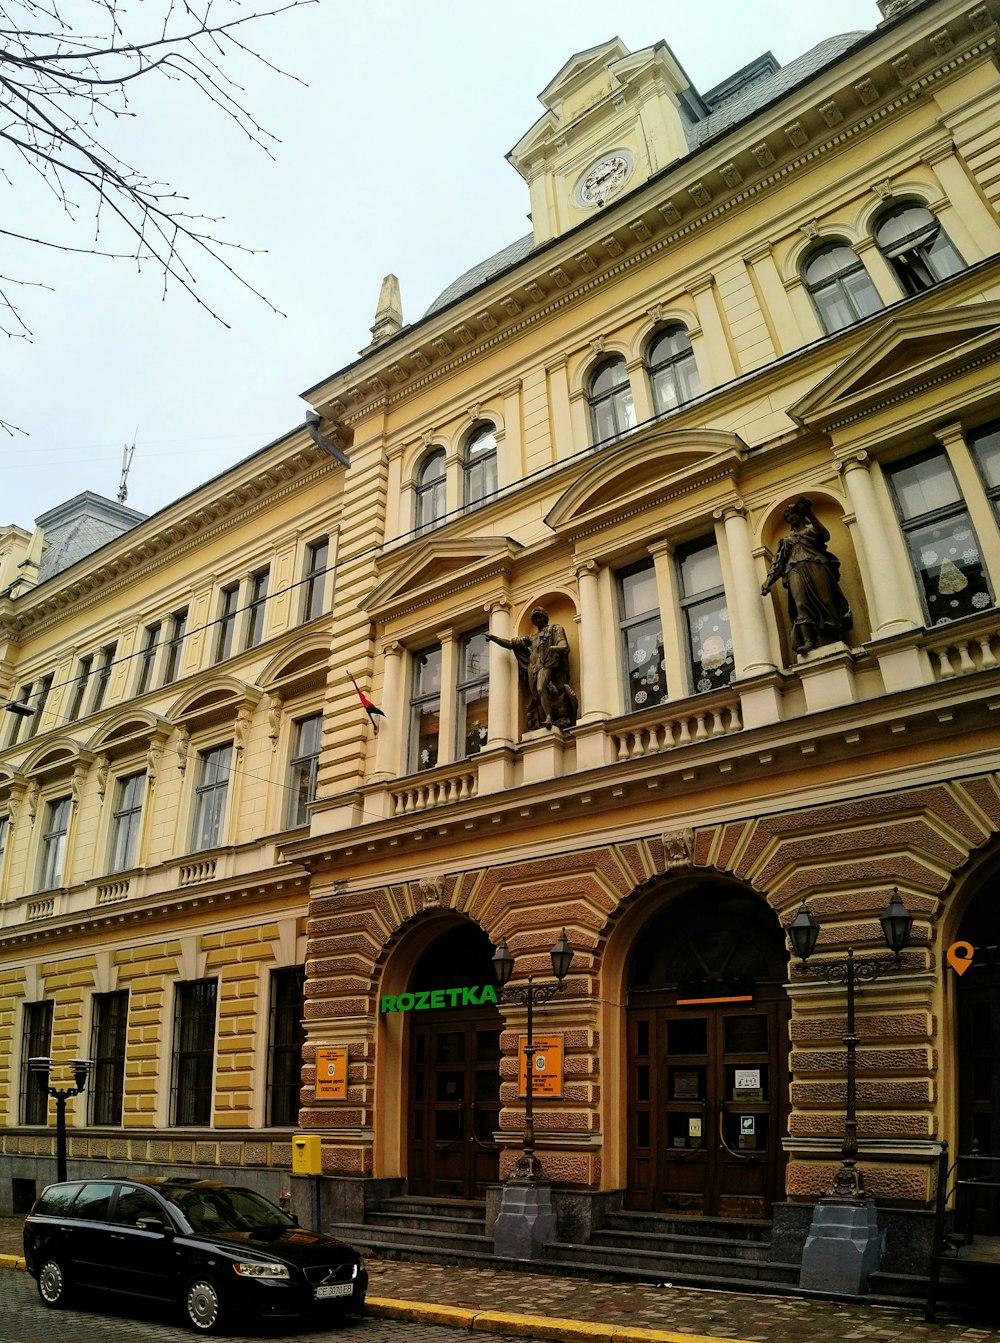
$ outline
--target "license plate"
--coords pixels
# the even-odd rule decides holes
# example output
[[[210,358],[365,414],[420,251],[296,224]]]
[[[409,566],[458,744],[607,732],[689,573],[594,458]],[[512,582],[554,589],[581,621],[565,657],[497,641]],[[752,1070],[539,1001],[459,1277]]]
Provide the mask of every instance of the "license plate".
[[[353,1289],[353,1285],[349,1283],[342,1283],[344,1284],[322,1285],[315,1288],[315,1299],[318,1300],[348,1296],[352,1295]]]

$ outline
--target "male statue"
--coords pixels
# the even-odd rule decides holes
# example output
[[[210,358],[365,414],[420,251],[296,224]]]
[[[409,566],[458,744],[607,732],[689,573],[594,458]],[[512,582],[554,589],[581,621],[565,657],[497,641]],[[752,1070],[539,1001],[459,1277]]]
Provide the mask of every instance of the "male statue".
[[[550,623],[545,608],[535,607],[530,618],[537,629],[535,634],[510,640],[491,634],[486,635],[486,639],[512,651],[518,662],[520,678],[527,691],[527,727],[529,731],[541,728],[570,728],[576,723],[578,712],[578,697],[569,682],[569,647],[563,627]]]

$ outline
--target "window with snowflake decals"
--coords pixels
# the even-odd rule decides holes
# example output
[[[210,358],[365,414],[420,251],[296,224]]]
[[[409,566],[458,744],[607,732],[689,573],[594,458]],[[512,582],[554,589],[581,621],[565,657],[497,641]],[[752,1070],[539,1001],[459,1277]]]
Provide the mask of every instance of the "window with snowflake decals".
[[[897,464],[887,471],[929,625],[941,625],[992,606],[993,601],[976,532],[945,452],[941,449]]]
[[[723,583],[721,562],[717,545],[712,536],[678,549],[676,559],[681,606],[685,625],[691,689],[696,693],[703,693],[729,685],[735,673],[731,627]]]
[[[667,700],[667,690],[662,631],[653,560],[647,561],[618,573],[619,614],[620,636],[626,684],[626,711],[630,712],[655,706]]]
[[[1000,517],[1000,423],[994,422],[968,433],[966,437],[981,476],[986,493],[992,504],[995,513]]]

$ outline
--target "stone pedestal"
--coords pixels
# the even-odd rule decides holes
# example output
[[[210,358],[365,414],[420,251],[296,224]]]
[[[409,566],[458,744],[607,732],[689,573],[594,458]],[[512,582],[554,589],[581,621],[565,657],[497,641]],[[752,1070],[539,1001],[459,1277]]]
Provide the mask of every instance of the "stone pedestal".
[[[496,1256],[527,1260],[543,1258],[544,1246],[556,1238],[556,1218],[552,1200],[550,1184],[546,1181],[512,1179],[503,1186],[500,1210],[494,1227],[494,1252]]]
[[[883,1236],[879,1231],[874,1200],[864,1198],[856,1201],[830,1201],[817,1203],[802,1256],[799,1287],[803,1289],[849,1295],[862,1295],[867,1291],[868,1277],[879,1267],[884,1247]]]

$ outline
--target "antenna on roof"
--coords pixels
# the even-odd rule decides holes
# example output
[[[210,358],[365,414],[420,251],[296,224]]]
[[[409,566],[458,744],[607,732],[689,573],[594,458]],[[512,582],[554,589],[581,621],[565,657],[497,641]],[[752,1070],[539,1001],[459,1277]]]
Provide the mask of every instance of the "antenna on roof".
[[[127,480],[136,446],[137,429],[133,436],[133,443],[130,447],[126,444],[123,448],[122,471],[117,500],[120,504],[124,504],[128,498]]]

